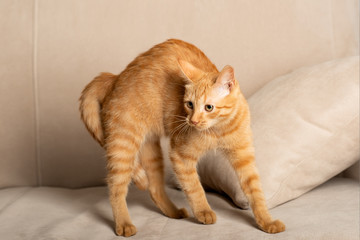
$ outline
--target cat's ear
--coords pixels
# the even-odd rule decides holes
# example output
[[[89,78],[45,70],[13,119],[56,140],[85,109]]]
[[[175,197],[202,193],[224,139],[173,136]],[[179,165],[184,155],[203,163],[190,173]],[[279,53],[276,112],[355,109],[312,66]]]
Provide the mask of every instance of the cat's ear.
[[[197,80],[201,78],[201,77],[204,73],[201,70],[194,66],[190,63],[181,59],[178,59],[179,67],[184,75],[186,80],[189,82],[187,83],[192,83]]]
[[[215,87],[217,87],[228,93],[226,95],[230,93],[233,89],[236,84],[236,82],[234,74],[234,70],[231,66],[227,65],[226,65],[220,73],[215,83]]]

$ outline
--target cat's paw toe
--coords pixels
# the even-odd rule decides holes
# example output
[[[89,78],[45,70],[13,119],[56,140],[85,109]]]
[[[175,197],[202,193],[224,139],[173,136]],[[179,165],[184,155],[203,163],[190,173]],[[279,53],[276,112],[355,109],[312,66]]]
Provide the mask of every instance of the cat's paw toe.
[[[273,221],[269,223],[264,225],[263,230],[268,233],[277,233],[285,231],[286,226],[285,228],[284,222],[283,224],[280,220],[277,220]]]
[[[123,223],[125,224],[120,224],[116,226],[116,233],[118,236],[122,236],[129,237],[136,234],[137,231],[135,226],[133,224],[127,223]]]
[[[195,213],[195,217],[196,217],[198,221],[204,224],[214,224],[216,221],[216,215],[214,211],[210,210],[206,210],[202,211]]]
[[[169,214],[164,214],[171,218],[178,219],[187,218],[189,215],[186,209],[184,208],[180,208],[182,209],[178,209]]]
[[[178,215],[179,217],[177,218],[185,218],[189,217],[189,215],[186,209],[184,208],[182,208],[178,210]]]

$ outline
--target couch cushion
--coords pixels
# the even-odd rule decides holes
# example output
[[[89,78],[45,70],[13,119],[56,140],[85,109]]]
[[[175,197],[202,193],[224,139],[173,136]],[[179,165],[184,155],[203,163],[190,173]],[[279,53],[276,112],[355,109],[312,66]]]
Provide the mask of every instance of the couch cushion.
[[[273,237],[282,240],[295,239],[354,240],[359,238],[359,190],[358,183],[354,180],[342,178],[336,178],[295,200],[272,210],[273,216],[286,222],[287,230],[275,236],[267,234],[257,229],[251,210],[241,210],[232,205],[228,199],[214,193],[207,193],[208,200],[218,217],[217,223],[213,225],[204,225],[196,223],[193,218],[178,220],[168,218],[162,215],[152,202],[148,193],[131,187],[128,196],[128,205],[133,222],[137,227],[138,233],[130,239],[152,240],[161,239],[173,240],[178,239],[207,239],[211,240],[226,239],[239,239],[239,235],[244,239],[269,239]],[[108,200],[106,187],[98,187],[75,190],[41,187],[39,188],[15,188],[0,190],[0,235],[2,239],[12,240],[19,239],[35,239],[39,240],[58,239],[116,239],[112,226],[113,224],[111,208]],[[167,189],[170,197],[177,205],[189,208],[182,192],[172,189]]]
[[[251,109],[256,161],[268,206],[273,207],[297,197],[333,177],[359,160],[359,56],[324,63],[310,67],[302,68],[291,73],[277,78],[273,80],[247,100]],[[244,198],[235,173],[228,163],[219,155],[212,154],[201,161],[198,169],[203,183],[213,189],[226,192],[239,206],[243,206]]]

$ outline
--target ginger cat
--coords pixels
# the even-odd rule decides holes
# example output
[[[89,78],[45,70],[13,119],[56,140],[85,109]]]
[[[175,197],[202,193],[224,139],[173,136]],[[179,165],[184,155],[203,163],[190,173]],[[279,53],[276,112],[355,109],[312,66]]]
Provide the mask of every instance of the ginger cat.
[[[170,157],[174,171],[189,202],[195,218],[203,224],[212,224],[216,222],[216,216],[207,201],[196,170],[197,161],[207,150],[214,149],[224,152],[236,172],[241,186],[253,211],[256,222],[263,231],[270,233],[277,233],[285,230],[285,226],[281,221],[272,219],[267,209],[255,164],[248,105],[234,76],[234,69],[226,65],[220,73],[213,63],[195,46],[180,40],[171,39],[153,47],[133,60],[119,76],[104,72],[87,85],[83,91],[80,100],[81,117],[90,133],[106,149],[107,157],[108,183],[110,199],[114,217],[116,234],[126,236],[134,235],[137,231],[130,219],[126,203],[126,197],[129,183],[133,180],[139,188],[149,190],[151,197],[159,209],[167,216],[173,218],[183,218],[188,216],[187,210],[176,207],[165,193],[162,157],[159,140],[163,136],[170,136]]]

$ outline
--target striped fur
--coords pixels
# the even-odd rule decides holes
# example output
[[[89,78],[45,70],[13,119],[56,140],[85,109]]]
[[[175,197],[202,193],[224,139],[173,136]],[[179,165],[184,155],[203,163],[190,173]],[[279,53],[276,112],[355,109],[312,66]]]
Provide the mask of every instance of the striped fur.
[[[220,73],[212,62],[195,46],[179,40],[172,39],[155,46],[132,61],[123,72],[116,76],[108,73],[101,74],[86,86],[80,98],[80,110],[82,119],[90,133],[107,151],[107,180],[115,223],[115,227],[117,235],[130,236],[136,234],[136,228],[131,222],[125,201],[129,184],[132,179],[140,189],[148,189],[155,204],[166,216],[173,218],[188,217],[186,210],[177,208],[166,195],[164,188],[163,163],[159,141],[161,136],[169,136],[171,145],[170,156],[174,170],[190,204],[192,212],[198,221],[205,224],[216,223],[216,216],[208,204],[196,170],[197,161],[207,151],[215,148],[225,153],[237,174],[242,188],[249,201],[257,223],[262,230],[269,233],[277,233],[285,230],[285,225],[278,220],[273,221],[266,206],[254,160],[254,152],[251,134],[249,109],[236,80],[232,66],[226,66]]]

